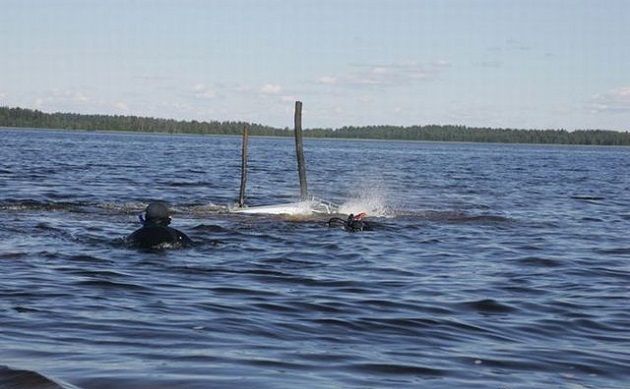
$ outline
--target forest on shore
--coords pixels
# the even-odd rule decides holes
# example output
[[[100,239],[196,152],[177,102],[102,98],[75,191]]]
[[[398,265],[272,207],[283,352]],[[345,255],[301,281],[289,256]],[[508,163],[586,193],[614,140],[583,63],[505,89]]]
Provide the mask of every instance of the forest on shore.
[[[433,125],[397,126],[380,125],[376,126],[347,126],[336,129],[323,128],[303,129],[304,137],[425,141],[505,143],[557,144],[630,146],[630,135],[629,131],[591,130],[537,130],[469,127],[460,125]],[[212,135],[241,135],[245,126],[249,126],[249,134],[253,136],[293,136],[293,130],[287,128],[281,129],[263,125],[237,121],[179,121],[172,119],[130,116],[77,114],[73,113],[47,113],[37,110],[21,108],[0,107],[0,127],[23,128],[39,128],[96,131],[117,131]]]

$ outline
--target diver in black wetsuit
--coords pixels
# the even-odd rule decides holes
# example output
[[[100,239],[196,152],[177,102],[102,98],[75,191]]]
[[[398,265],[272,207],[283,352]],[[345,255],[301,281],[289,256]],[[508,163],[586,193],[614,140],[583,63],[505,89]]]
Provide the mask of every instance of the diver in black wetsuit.
[[[363,220],[363,218],[366,215],[362,213],[357,215],[350,214],[346,220],[338,217],[334,217],[328,220],[328,226],[331,227],[340,226],[345,230],[350,232],[367,231],[373,230],[371,224]]]
[[[145,217],[139,216],[143,224],[143,227],[135,231],[127,237],[127,242],[129,246],[143,249],[159,248],[182,248],[191,246],[193,242],[187,235],[180,231],[169,226],[171,219],[170,217],[171,213],[167,205],[162,202],[152,202],[147,207],[145,211]]]

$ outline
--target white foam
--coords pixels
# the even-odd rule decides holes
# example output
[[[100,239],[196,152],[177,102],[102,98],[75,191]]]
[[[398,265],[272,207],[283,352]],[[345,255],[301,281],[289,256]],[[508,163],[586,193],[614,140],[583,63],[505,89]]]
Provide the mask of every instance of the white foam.
[[[387,192],[382,184],[374,185],[364,184],[359,188],[357,198],[346,201],[339,206],[339,213],[346,214],[356,214],[365,213],[369,216],[376,217],[387,217],[391,215],[390,208],[387,201]]]

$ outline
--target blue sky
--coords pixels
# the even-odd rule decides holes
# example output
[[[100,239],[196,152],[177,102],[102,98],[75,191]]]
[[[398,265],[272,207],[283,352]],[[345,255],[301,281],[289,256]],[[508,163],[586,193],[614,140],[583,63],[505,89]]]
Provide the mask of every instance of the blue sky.
[[[305,128],[387,124],[398,125],[453,124],[490,127],[630,130],[630,0],[161,0],[0,0],[0,105],[39,109],[45,111],[149,116],[190,120],[248,121],[279,127],[292,127],[294,103],[298,99],[304,103],[303,124]]]

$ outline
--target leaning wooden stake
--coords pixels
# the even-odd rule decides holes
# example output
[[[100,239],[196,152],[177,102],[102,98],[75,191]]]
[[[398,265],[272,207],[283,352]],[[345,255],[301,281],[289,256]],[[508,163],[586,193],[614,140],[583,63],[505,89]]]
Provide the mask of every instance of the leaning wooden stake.
[[[247,178],[247,162],[248,158],[247,154],[248,140],[248,134],[249,126],[245,125],[243,129],[242,144],[242,155],[241,178],[240,192],[239,203],[239,207],[243,209],[245,202],[245,190]]]
[[[296,151],[297,155],[298,169],[300,184],[300,198],[302,202],[308,199],[308,192],[306,176],[306,171],[303,148],[302,143],[302,127],[301,123],[302,109],[302,102],[296,100],[295,107],[295,131]]]

